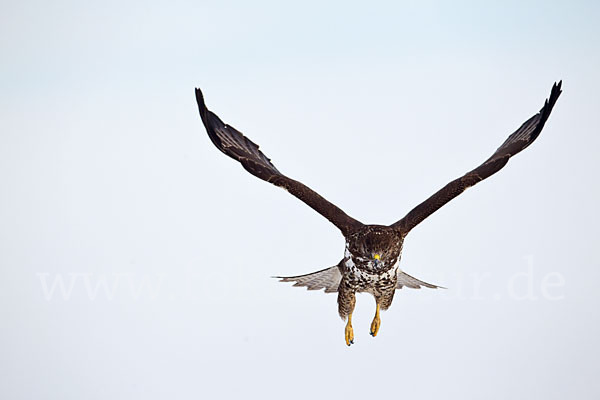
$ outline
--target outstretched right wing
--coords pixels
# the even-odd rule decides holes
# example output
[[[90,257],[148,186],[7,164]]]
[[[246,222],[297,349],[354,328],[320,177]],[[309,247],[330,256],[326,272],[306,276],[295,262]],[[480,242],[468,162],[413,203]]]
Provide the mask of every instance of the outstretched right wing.
[[[349,216],[339,208],[302,183],[289,178],[278,171],[268,158],[260,151],[258,146],[234,128],[222,122],[218,116],[207,109],[201,90],[196,88],[196,97],[201,118],[211,140],[220,151],[241,163],[248,172],[261,179],[283,188],[298,198],[330,221],[346,235],[363,225],[363,224]]]

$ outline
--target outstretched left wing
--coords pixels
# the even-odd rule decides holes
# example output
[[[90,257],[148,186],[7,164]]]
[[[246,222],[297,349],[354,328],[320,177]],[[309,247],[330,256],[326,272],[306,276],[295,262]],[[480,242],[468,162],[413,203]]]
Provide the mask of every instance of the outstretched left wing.
[[[302,183],[289,178],[277,170],[268,157],[259,150],[260,147],[234,128],[222,122],[218,116],[207,109],[201,90],[196,88],[196,97],[202,121],[212,142],[220,151],[241,163],[248,172],[261,179],[283,188],[305,203],[326,218],[341,230],[343,234],[347,235],[356,229],[360,228],[363,224],[349,216],[339,208]]]
[[[546,101],[540,112],[529,119],[504,142],[491,157],[478,167],[448,184],[412,210],[402,219],[391,225],[404,236],[417,225],[434,212],[467,189],[497,172],[506,165],[510,157],[518,153],[530,145],[539,135],[551,112],[553,107],[561,93],[562,80],[558,83],[553,85],[550,96]]]

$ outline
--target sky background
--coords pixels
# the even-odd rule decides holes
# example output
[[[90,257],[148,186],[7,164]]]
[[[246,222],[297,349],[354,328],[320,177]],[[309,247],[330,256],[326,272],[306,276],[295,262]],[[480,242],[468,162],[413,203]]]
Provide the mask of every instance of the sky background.
[[[600,108],[600,3],[591,1],[414,2],[142,1],[25,1],[0,3],[0,335],[0,397],[7,399],[126,399],[259,397],[269,399],[345,398],[598,399],[600,350],[599,181],[597,112]],[[443,185],[483,162],[520,124],[540,109],[554,82],[562,78],[564,91],[540,138],[498,173],[460,196],[413,230],[405,241],[401,269],[423,280],[445,286],[448,290],[401,290],[383,317],[380,333],[374,340],[368,333],[375,306],[370,295],[359,295],[354,317],[355,345],[347,349],[334,295],[294,288],[270,278],[274,275],[299,275],[334,265],[343,257],[344,239],[334,226],[288,193],[253,177],[213,147],[200,121],[192,89],[202,87],[209,108],[255,141],[283,173],[302,181],[364,223],[391,224]]]

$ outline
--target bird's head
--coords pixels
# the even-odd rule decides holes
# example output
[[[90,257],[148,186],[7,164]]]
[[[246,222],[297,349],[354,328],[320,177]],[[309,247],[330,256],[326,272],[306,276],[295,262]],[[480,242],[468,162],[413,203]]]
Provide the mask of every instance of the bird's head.
[[[354,264],[361,268],[373,271],[383,272],[393,267],[399,259],[402,246],[402,239],[392,230],[387,227],[383,227],[370,225],[365,230],[353,235],[348,238],[346,245],[346,258],[351,259]]]

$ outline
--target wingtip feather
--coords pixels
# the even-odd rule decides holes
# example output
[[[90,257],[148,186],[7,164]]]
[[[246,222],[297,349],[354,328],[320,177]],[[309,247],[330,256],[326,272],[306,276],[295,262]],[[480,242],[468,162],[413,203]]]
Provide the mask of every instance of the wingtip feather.
[[[195,94],[198,105],[201,109],[206,109],[206,107],[204,99],[203,94],[200,88],[195,88]]]

